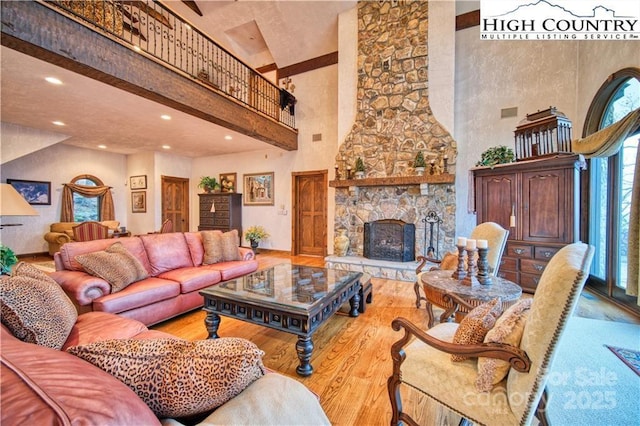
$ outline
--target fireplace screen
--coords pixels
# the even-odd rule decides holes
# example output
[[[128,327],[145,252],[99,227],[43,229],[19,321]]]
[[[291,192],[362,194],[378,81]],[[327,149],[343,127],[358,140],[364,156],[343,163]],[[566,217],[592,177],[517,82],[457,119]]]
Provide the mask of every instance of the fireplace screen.
[[[398,220],[386,219],[377,221],[365,223],[364,228],[364,257],[371,259],[406,262],[415,260],[415,225]]]

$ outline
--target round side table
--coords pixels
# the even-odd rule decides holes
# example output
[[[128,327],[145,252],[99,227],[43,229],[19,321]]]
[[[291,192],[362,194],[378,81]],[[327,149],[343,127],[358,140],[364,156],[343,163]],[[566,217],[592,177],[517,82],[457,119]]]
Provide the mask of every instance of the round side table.
[[[499,277],[492,277],[492,285],[477,285],[472,287],[464,285],[458,280],[451,277],[453,270],[436,270],[423,273],[421,278],[426,298],[426,309],[429,316],[428,328],[432,327],[434,322],[433,304],[446,310],[440,317],[440,322],[447,320],[454,314],[457,323],[470,311],[467,307],[452,302],[450,298],[445,298],[446,294],[453,294],[459,297],[474,307],[498,297],[501,299],[503,309],[506,309],[515,303],[522,295],[522,288],[515,283]]]

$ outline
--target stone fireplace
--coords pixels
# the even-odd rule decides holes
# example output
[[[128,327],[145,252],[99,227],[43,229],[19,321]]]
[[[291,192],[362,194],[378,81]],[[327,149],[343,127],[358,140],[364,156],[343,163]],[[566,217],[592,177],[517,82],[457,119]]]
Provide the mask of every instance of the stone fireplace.
[[[414,225],[415,255],[426,255],[425,232],[427,211],[437,211],[441,219],[438,247],[453,247],[455,228],[455,165],[457,153],[456,143],[448,132],[433,115],[429,103],[428,64],[428,1],[389,1],[362,1],[358,3],[358,62],[357,109],[355,122],[336,155],[336,164],[348,163],[353,169],[357,157],[363,158],[365,165],[365,178],[346,181],[338,179],[330,183],[335,189],[335,230],[346,228],[350,241],[350,250],[345,258],[363,256],[365,251],[364,230],[366,223],[382,220],[398,220]],[[417,176],[412,162],[419,151],[423,152],[427,164],[436,164],[436,174],[430,175],[428,166],[426,176]],[[447,173],[437,176],[438,169]]]
[[[415,225],[398,220],[387,219],[364,223],[364,257],[370,259],[387,260],[401,262],[415,261]]]

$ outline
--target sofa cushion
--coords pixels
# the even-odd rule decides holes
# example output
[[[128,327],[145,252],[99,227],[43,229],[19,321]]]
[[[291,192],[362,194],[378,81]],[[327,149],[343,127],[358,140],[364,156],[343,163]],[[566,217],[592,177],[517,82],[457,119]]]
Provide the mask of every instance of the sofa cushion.
[[[190,253],[183,233],[177,232],[176,233],[150,234],[140,236],[148,256],[152,276],[156,276],[164,272],[175,269],[193,266]]]
[[[66,340],[77,318],[77,312],[73,304],[58,284],[45,273],[30,265],[19,263],[13,272],[22,275],[13,275],[0,280],[0,303],[2,322],[17,338],[26,342],[38,344],[60,350]]]
[[[223,245],[222,232],[216,231],[201,231],[204,250],[203,263],[205,265],[217,263],[223,261]]]
[[[221,280],[225,281],[257,271],[259,265],[257,260],[244,260],[240,261],[222,262],[204,266],[208,269],[217,270],[221,272]]]
[[[70,242],[63,245],[60,249],[60,257],[65,270],[80,271],[85,271],[81,264],[76,260],[76,256],[103,250],[105,250],[114,243],[114,239],[104,239],[82,242]],[[148,272],[150,272],[149,262],[144,245],[139,237],[124,237],[117,240],[120,243],[143,265]]]
[[[23,342],[16,339],[4,327],[0,327],[2,345],[1,366],[0,372],[1,378],[2,410],[0,410],[0,423],[4,425],[52,425],[56,424],[99,425],[159,425],[160,423],[154,414],[132,390],[112,376],[84,361],[65,352]]]
[[[76,259],[89,274],[105,279],[111,286],[111,293],[117,292],[134,282],[147,278],[148,274],[140,262],[119,242],[115,242],[105,250],[76,256]]]
[[[515,347],[519,347],[526,321],[526,317],[531,307],[533,299],[529,298],[520,300],[510,307],[499,317],[494,326],[487,334],[484,340],[485,343],[499,343],[508,344]],[[506,377],[510,368],[510,364],[506,361],[494,358],[478,357],[478,376],[476,380],[476,389],[481,392],[487,392]]]
[[[180,417],[193,415],[214,409],[237,395],[253,382],[265,374],[262,358],[264,353],[248,340],[237,338],[221,338],[193,342],[169,339],[127,340],[113,340],[94,343],[88,345],[71,347],[67,351],[88,361],[114,376],[130,387],[152,410],[159,417]]]
[[[495,324],[496,320],[502,312],[501,301],[499,297],[478,306],[468,313],[461,322],[453,338],[453,343],[465,345],[482,343],[487,333]],[[455,354],[451,354],[452,361],[462,361],[468,359],[468,357]]]
[[[101,312],[88,312],[78,316],[77,320],[71,330],[68,337],[61,350],[66,350],[68,347],[80,345],[106,340],[132,338],[149,330],[144,324],[138,321],[109,313]]]
[[[180,285],[181,293],[187,293],[204,288],[219,283],[221,280],[221,274],[219,271],[207,268],[199,267],[195,267],[182,268],[165,272],[157,277],[178,282]]]
[[[184,236],[190,252],[192,260],[194,266],[201,266],[203,261],[204,251],[201,232],[185,232]]]
[[[233,230],[226,232],[222,234],[222,254],[224,262],[232,261],[241,260],[238,249],[239,245],[239,238],[237,230],[233,229]]]
[[[173,298],[180,294],[180,284],[174,281],[154,277],[150,277],[145,279],[131,284],[121,291],[116,293],[105,295],[94,300],[92,303],[94,311],[100,311],[112,313],[119,313],[133,309],[154,304],[160,301]]]

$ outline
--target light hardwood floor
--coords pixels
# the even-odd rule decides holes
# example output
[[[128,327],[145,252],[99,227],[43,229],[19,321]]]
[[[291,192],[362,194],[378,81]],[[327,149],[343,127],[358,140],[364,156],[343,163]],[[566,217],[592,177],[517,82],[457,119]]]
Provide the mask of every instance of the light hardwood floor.
[[[393,331],[390,325],[393,318],[404,317],[426,328],[427,316],[424,309],[416,309],[412,282],[379,279],[373,278],[373,303],[367,306],[366,312],[355,319],[340,313],[323,325],[313,336],[314,349],[311,361],[315,373],[305,379],[294,372],[298,362],[295,347],[297,336],[223,317],[218,335],[243,337],[256,343],[265,353],[263,360],[266,367],[296,379],[318,394],[322,405],[333,425],[384,425],[390,422],[391,410],[385,382],[391,374],[390,346],[401,337],[401,333]],[[409,412],[420,425],[441,425],[458,424],[459,417],[434,404],[418,393],[409,389],[402,389],[404,410]],[[195,311],[151,327],[190,340],[207,338],[204,322],[205,315],[203,311]],[[612,319],[640,323],[637,319],[620,311],[606,302],[597,300],[596,296],[584,293],[576,314],[601,319]],[[297,256],[293,257],[283,252],[260,253],[257,258],[261,268],[284,262],[314,266],[324,266],[324,259],[317,257]]]

